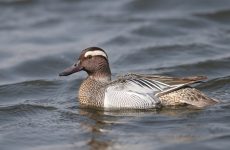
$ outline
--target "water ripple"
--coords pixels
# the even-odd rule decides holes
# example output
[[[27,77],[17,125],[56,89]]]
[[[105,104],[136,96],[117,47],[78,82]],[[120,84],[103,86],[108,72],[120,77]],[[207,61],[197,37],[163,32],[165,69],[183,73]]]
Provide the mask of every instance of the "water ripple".
[[[230,9],[224,9],[226,10],[221,10],[214,12],[208,13],[204,13],[196,14],[196,16],[208,19],[212,21],[218,22],[221,23],[226,24],[226,25],[230,23]]]

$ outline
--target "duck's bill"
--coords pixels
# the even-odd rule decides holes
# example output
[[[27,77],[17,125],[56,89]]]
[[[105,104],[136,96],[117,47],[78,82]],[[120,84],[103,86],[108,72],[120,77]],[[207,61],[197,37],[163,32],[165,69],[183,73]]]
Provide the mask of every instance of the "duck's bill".
[[[82,70],[82,67],[73,65],[73,66],[66,68],[63,72],[59,73],[59,76],[67,76],[80,71]]]

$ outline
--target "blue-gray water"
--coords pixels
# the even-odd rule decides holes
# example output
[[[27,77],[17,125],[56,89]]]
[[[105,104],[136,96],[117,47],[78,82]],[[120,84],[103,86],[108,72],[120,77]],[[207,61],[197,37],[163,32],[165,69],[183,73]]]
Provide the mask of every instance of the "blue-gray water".
[[[0,150],[35,150],[118,149],[143,149],[147,150],[196,149],[230,149],[230,139],[230,0],[225,0],[0,0]],[[221,99],[223,103],[201,110],[182,108],[171,108],[147,111],[107,112],[80,108],[77,98],[76,92],[82,80],[87,74],[81,73],[64,78],[58,78],[58,73],[71,64],[78,56],[81,50],[90,46],[98,46],[106,50],[109,56],[112,71],[114,75],[132,72],[163,74],[177,76],[206,75],[210,78],[203,84],[196,87],[213,97]]]

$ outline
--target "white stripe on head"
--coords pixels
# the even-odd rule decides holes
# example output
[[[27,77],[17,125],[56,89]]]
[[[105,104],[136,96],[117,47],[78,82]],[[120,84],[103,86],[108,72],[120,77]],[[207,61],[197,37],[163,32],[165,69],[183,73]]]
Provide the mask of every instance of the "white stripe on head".
[[[107,60],[107,55],[105,54],[106,53],[100,50],[95,50],[93,51],[89,51],[85,53],[84,57],[93,56],[102,56],[106,58]]]

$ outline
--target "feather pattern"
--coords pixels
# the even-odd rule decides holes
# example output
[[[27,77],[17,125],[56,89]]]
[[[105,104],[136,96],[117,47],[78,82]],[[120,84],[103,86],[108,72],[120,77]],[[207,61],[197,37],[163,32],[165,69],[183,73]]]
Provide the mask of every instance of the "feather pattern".
[[[160,91],[163,91],[174,87],[154,80],[152,80],[141,78],[128,78],[126,79],[124,78],[120,80],[115,80],[115,81],[108,85],[105,91],[104,106],[106,108],[119,108],[123,107],[128,108],[152,108],[157,107],[158,104],[159,106],[159,99],[154,95]]]
[[[138,93],[133,91],[125,90],[120,90],[115,86],[110,86],[112,87],[108,87],[105,92],[104,104],[104,108],[133,108],[138,109],[149,108],[153,108],[158,106],[160,102],[158,98],[153,96],[153,95],[146,93],[141,93],[143,92]]]
[[[160,101],[159,98],[160,96],[165,94],[171,92],[188,85],[198,82],[199,81],[192,78],[188,78],[183,80],[178,78],[178,82],[171,85],[160,81],[158,78],[163,79],[167,79],[168,83],[170,81],[170,77],[155,76],[151,76],[132,74],[127,74],[129,75],[122,76],[117,79],[119,80],[116,80],[107,85],[105,92],[104,105],[105,108],[139,108],[153,108],[158,106]],[[172,79],[175,80],[175,78]]]

